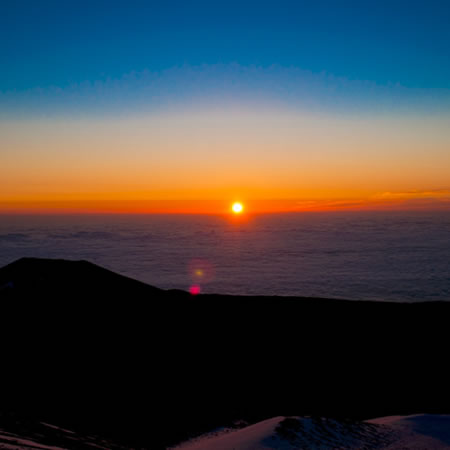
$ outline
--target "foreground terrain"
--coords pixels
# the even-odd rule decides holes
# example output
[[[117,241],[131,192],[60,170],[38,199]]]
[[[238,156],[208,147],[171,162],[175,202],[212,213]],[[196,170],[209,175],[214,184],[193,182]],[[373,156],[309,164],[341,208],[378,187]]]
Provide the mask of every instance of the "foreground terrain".
[[[116,274],[84,261],[30,259],[22,259],[0,269],[1,344],[2,348],[1,409],[86,435],[98,435],[127,447],[164,448],[220,426],[226,426],[240,419],[251,425],[278,416],[326,417],[330,420],[358,421],[394,415],[450,413],[449,369],[447,363],[450,302],[402,303],[331,300],[314,298],[252,297],[209,295],[192,296],[182,291],[164,291]]]
[[[286,417],[274,417],[236,431],[225,430],[221,432],[211,433],[176,447],[179,450],[266,450],[281,449],[285,450],[304,449],[378,449],[382,448],[391,450],[410,449],[423,449],[434,450],[450,448],[450,415],[413,415],[411,416],[394,416],[374,419],[366,421],[356,421],[322,418]]]

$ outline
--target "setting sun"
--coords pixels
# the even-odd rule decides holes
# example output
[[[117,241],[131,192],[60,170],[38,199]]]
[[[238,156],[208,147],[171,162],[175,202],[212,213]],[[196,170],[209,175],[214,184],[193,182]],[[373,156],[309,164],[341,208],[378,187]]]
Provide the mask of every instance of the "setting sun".
[[[238,202],[234,202],[232,206],[232,211],[236,214],[240,214],[243,210],[243,205],[240,203]]]

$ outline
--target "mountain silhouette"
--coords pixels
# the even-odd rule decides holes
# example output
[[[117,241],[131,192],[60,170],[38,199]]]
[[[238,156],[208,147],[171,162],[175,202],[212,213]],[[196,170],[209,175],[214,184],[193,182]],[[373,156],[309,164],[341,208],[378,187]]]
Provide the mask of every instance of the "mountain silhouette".
[[[447,363],[450,302],[398,303],[293,297],[202,295],[192,296],[184,291],[159,289],[117,274],[88,262],[23,258],[0,269],[0,296],[2,357],[1,394],[3,410],[18,412],[82,432],[102,435],[132,447],[163,448],[206,430],[240,419],[253,423],[275,416],[308,415],[359,420],[395,414],[431,413],[450,413],[449,369]]]

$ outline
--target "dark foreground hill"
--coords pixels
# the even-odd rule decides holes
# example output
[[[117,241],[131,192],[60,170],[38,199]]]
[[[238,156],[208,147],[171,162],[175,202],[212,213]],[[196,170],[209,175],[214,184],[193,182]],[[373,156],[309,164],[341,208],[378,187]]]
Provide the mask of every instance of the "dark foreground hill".
[[[279,415],[314,415],[352,419],[362,419],[397,414],[430,413],[450,413],[450,371],[447,364],[449,339],[450,303],[436,302],[408,304],[300,298],[203,295],[193,297],[183,291],[164,291],[116,274],[87,262],[32,259],[22,259],[0,269],[1,355],[2,367],[0,382],[1,407],[74,429],[107,437],[133,447],[160,448],[191,435],[237,419],[256,421]]]

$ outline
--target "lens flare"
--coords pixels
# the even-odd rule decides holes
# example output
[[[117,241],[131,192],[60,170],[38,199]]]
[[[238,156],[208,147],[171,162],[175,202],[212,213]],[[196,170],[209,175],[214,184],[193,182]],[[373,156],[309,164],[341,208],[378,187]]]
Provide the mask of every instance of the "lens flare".
[[[192,285],[189,289],[190,294],[193,295],[199,295],[201,290],[199,285]]]
[[[244,209],[242,203],[238,202],[234,202],[236,203],[233,203],[232,208],[233,213],[238,214],[242,213],[243,209]]]

